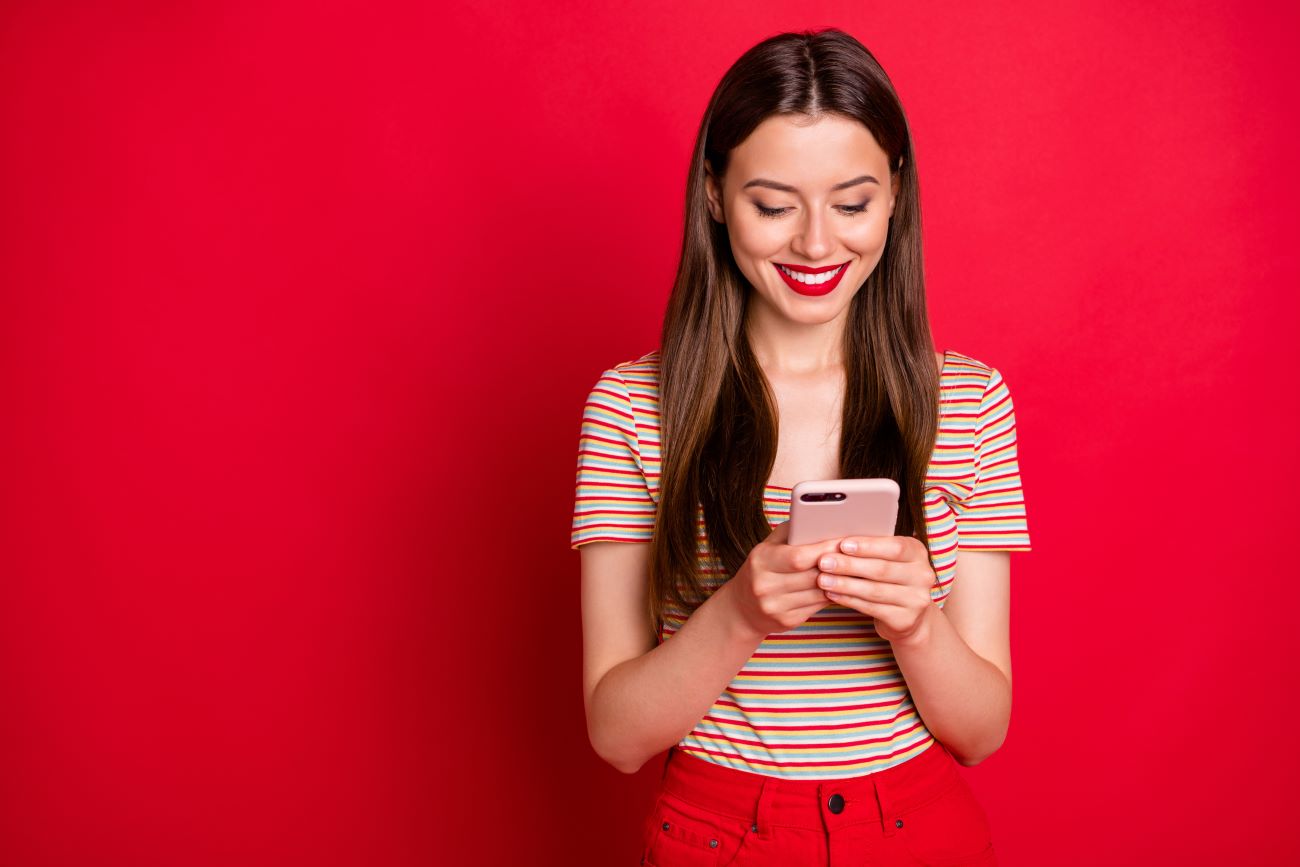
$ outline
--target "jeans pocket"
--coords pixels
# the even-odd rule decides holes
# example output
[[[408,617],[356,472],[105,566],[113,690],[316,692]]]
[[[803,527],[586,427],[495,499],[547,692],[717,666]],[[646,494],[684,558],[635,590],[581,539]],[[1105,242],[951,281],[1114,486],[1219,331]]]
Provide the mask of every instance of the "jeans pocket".
[[[750,822],[728,816],[679,798],[665,791],[660,794],[651,812],[643,862],[648,867],[694,867],[698,865],[725,867],[733,863],[752,834]]]
[[[940,796],[889,820],[896,821],[899,835],[909,853],[926,867],[953,867],[989,863],[992,850],[992,834],[986,813],[966,781],[958,776]]]

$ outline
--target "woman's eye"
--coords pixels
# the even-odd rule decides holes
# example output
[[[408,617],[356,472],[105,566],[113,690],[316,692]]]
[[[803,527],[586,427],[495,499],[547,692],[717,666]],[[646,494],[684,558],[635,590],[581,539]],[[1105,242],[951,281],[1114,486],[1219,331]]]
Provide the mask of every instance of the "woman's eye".
[[[768,208],[760,204],[755,203],[756,208],[761,216],[775,218],[780,216],[790,209],[785,207],[781,208]],[[837,209],[846,214],[853,215],[865,212],[869,203],[865,203],[858,205],[848,205],[836,206]]]

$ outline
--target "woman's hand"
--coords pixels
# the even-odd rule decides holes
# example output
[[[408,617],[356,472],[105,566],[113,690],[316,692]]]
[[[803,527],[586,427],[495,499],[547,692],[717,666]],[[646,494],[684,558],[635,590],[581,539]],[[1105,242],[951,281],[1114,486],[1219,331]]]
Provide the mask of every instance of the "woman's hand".
[[[753,548],[742,567],[715,594],[723,593],[749,635],[759,641],[771,633],[787,631],[801,624],[813,614],[830,604],[824,592],[816,583],[819,573],[816,563],[822,555],[835,552],[840,539],[834,539],[798,546],[788,545],[789,525],[788,520],[776,526],[765,540]]]
[[[833,550],[820,557],[818,583],[829,599],[874,618],[877,634],[891,642],[908,641],[922,633],[933,605],[930,589],[937,580],[925,544],[913,536],[852,536],[838,540],[838,550]]]

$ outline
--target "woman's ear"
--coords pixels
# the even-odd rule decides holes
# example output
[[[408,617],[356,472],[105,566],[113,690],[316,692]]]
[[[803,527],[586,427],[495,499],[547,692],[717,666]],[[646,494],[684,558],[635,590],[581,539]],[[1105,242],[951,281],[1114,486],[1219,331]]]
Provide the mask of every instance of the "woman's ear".
[[[720,185],[709,162],[705,160],[705,189],[707,203],[714,222],[725,224],[724,210],[721,203],[721,196]]]
[[[900,156],[897,170],[891,172],[891,196],[889,208],[889,217],[892,218],[896,201],[900,186],[900,178],[903,158]]]

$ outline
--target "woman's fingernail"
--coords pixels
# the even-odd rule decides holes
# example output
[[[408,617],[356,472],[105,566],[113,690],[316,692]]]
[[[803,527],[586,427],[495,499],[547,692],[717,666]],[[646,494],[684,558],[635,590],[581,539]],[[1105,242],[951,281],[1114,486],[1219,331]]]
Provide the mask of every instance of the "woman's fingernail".
[[[829,556],[824,556],[820,562],[820,568],[827,570],[835,569],[836,562],[834,558]]]
[[[835,586],[835,579],[830,576],[823,575],[819,580],[819,584],[824,588],[830,588]]]
[[[848,553],[856,552],[858,549],[857,543],[851,540],[845,540],[841,546],[842,550]]]

